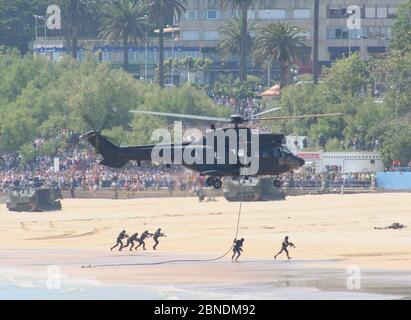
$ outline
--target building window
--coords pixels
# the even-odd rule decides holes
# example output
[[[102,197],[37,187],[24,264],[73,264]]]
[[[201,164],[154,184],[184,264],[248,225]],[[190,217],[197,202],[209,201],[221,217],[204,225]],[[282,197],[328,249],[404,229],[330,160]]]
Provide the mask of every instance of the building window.
[[[199,40],[199,32],[197,31],[183,31],[182,34],[182,40]]]
[[[367,31],[366,29],[357,29],[349,30],[345,28],[328,28],[327,34],[327,38],[330,39],[349,39],[347,38],[354,39],[358,39],[363,36],[366,36],[368,32]]]
[[[256,18],[256,14],[255,10],[248,10],[248,19],[254,19]]]
[[[338,7],[329,7],[328,12],[328,18],[344,18],[346,14],[347,9],[346,8]]]
[[[366,6],[365,9],[365,18],[375,18],[376,16],[376,7],[374,6]]]
[[[188,20],[196,20],[198,17],[198,11],[196,10],[187,10],[185,14],[185,18]]]
[[[311,17],[311,9],[294,9],[293,11],[293,15],[294,19],[310,19]]]
[[[377,18],[386,18],[388,17],[387,12],[387,7],[377,7]]]
[[[395,7],[388,7],[388,18],[394,18],[394,20],[397,16],[397,8]]]
[[[207,19],[211,20],[216,19],[217,19],[217,10],[207,10]]]
[[[235,10],[228,10],[228,12],[227,17],[232,18],[239,18],[241,15],[239,10],[233,9]]]
[[[219,40],[220,38],[219,32],[217,31],[204,31],[204,40]]]
[[[123,56],[121,52],[103,52],[102,57],[103,61],[116,62],[122,63],[123,61]]]
[[[210,8],[215,9],[217,6],[217,0],[208,0],[208,8]]]
[[[258,16],[259,14],[259,19],[266,20],[272,20],[285,19],[286,17],[286,11],[282,9],[270,9],[266,10],[259,10]]]
[[[391,27],[380,27],[374,26],[372,27],[367,27],[366,32],[368,37],[370,38],[384,40],[384,39],[387,40],[391,38],[392,36],[392,31]]]

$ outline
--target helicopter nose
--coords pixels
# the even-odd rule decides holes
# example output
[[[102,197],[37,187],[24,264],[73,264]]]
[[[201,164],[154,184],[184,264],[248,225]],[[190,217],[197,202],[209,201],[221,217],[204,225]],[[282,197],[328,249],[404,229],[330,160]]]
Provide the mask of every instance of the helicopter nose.
[[[298,160],[299,166],[302,167],[305,165],[305,160],[301,158],[297,158]]]

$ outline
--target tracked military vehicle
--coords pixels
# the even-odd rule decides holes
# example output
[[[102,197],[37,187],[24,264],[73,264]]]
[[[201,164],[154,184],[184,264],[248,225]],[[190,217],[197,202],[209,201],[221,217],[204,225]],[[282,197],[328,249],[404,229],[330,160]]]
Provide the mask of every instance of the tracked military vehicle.
[[[61,196],[61,192],[55,188],[41,187],[35,187],[31,186],[29,187],[9,189],[7,193],[7,200],[6,205],[9,210],[13,212],[35,212],[54,211],[61,210],[62,206],[60,200]]]
[[[262,201],[285,200],[285,196],[281,189],[275,187],[274,184],[275,178],[269,177],[252,177],[245,181],[241,181],[241,186],[238,180],[234,180],[230,179],[225,181],[224,196],[228,201],[233,202],[237,202],[241,201],[248,202]]]

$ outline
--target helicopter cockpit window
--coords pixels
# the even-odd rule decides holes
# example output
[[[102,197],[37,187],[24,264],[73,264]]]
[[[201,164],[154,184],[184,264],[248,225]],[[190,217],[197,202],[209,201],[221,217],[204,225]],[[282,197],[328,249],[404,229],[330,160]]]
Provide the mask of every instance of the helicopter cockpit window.
[[[281,148],[281,152],[286,155],[293,155],[293,154],[286,146],[282,146]]]
[[[280,152],[278,148],[274,148],[273,151],[273,155],[275,158],[280,157]]]

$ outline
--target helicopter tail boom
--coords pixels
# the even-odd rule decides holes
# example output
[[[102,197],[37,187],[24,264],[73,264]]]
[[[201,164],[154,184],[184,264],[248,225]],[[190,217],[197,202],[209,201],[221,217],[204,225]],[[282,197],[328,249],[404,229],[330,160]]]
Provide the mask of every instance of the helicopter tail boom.
[[[80,138],[86,140],[98,151],[98,153],[102,155],[103,159],[100,164],[106,166],[114,168],[120,168],[126,165],[130,161],[119,156],[120,151],[121,153],[121,148],[115,145],[107,139],[105,137],[101,136],[100,132],[95,131],[91,131]]]

